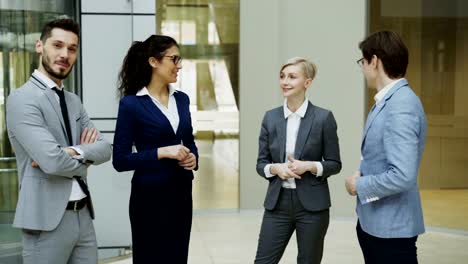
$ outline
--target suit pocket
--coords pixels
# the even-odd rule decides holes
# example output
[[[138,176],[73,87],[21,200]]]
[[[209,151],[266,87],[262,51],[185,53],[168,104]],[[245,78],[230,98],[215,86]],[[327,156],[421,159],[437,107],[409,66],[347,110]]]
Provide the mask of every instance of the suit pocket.
[[[23,230],[22,228],[23,233],[27,234],[25,235],[34,236],[39,236],[39,235],[41,232],[41,230],[24,229]]]
[[[81,138],[81,132],[82,134],[81,127],[82,127],[81,124],[81,116],[78,116],[74,118],[75,120],[76,125],[76,129],[75,129],[78,140],[82,139]]]

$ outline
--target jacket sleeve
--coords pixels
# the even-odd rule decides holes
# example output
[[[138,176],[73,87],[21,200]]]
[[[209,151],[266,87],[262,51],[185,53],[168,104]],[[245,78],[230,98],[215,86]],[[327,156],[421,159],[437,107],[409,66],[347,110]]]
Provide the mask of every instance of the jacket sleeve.
[[[8,98],[6,107],[7,115],[7,124],[10,138],[14,138],[22,147],[26,151],[28,156],[39,164],[39,168],[47,174],[50,175],[62,176],[70,178],[74,176],[86,176],[87,172],[87,166],[74,159],[66,153],[46,126],[43,114],[39,105],[33,100],[27,100],[24,98],[19,98],[18,94],[13,94]]]
[[[392,195],[403,192],[408,190],[417,184],[417,180],[419,160],[420,128],[422,123],[421,118],[425,118],[414,114],[420,111],[414,108],[414,102],[400,102],[397,107],[389,107],[389,111],[383,132],[383,147],[388,165],[386,170],[380,174],[370,175],[364,175],[367,177],[358,177],[356,185],[358,196],[363,204],[370,202]]]
[[[157,148],[137,152],[133,152],[132,150],[135,140],[138,135],[136,120],[137,113],[133,112],[132,106],[131,102],[127,102],[125,97],[120,101],[115,131],[113,147],[113,160],[112,162],[115,169],[120,172],[123,171],[127,171],[139,169],[160,169],[161,163],[158,159],[157,152]]]
[[[184,133],[183,143],[186,147],[190,149],[190,152],[194,154],[196,157],[196,166],[193,170],[198,170],[199,164],[199,157],[198,150],[196,146],[195,141],[193,134],[193,129],[191,116],[190,109],[190,100],[188,96],[186,96],[187,101],[186,103],[188,119],[189,121],[187,125],[188,129],[189,130]]]
[[[258,174],[263,177],[267,179],[271,179],[272,178],[267,178],[264,171],[265,166],[272,163],[272,158],[271,153],[269,147],[269,141],[268,120],[268,114],[267,112],[264,116],[261,126],[260,134],[259,137],[258,154],[256,168]]]
[[[337,125],[333,113],[329,111],[324,124],[323,129],[323,136],[322,134],[323,142],[323,161],[321,162],[323,167],[323,173],[322,175],[323,179],[332,175],[336,174],[340,172],[342,167],[340,156],[339,140],[337,134]]]
[[[97,139],[94,143],[90,144],[83,144],[78,146],[83,152],[83,156],[84,160],[93,164],[93,165],[97,165],[106,162],[110,160],[112,152],[111,144],[104,139],[101,134],[97,130]],[[90,119],[84,108],[80,103],[81,110],[80,113],[81,119],[80,117],[81,123],[81,132],[86,128],[90,129],[92,128],[96,128]]]

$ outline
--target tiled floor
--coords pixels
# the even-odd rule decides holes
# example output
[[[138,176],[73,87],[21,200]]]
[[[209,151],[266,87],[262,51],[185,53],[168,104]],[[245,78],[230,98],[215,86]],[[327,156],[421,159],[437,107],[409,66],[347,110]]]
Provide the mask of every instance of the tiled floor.
[[[238,154],[239,145],[239,140],[227,138],[226,139],[206,140],[197,139],[197,145],[199,150],[200,158],[199,163],[203,164],[195,174],[193,186],[193,193],[194,209],[225,209],[238,208],[239,194]]]
[[[195,212],[191,238],[189,264],[240,264],[253,263],[262,215],[262,211],[230,212]],[[468,263],[468,233],[457,233],[443,232],[439,230],[430,230],[418,239],[418,248],[419,262],[426,264],[453,264]],[[330,224],[325,243],[324,256],[322,263],[326,264],[345,263],[363,263],[362,257],[355,233],[355,219],[333,219]],[[280,263],[289,264],[296,263],[297,250],[294,236],[293,236]],[[111,263],[118,264],[132,264],[131,258]]]

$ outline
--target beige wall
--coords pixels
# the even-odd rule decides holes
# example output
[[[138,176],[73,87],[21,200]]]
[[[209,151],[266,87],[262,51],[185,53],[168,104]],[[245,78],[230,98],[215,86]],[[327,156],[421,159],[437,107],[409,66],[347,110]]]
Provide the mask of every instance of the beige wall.
[[[258,146],[258,137],[261,120],[265,111],[282,104],[282,98],[278,86],[278,71],[282,62],[293,56],[302,56],[311,58],[318,65],[318,75],[308,94],[309,99],[315,104],[332,110],[337,120],[343,166],[342,172],[329,180],[332,199],[332,215],[342,217],[354,216],[355,200],[347,195],[344,188],[344,176],[351,174],[359,165],[361,136],[364,119],[364,84],[361,72],[355,61],[361,57],[357,44],[365,36],[366,26],[366,1],[332,0],[328,1],[314,0],[240,0],[240,209],[255,209],[262,208],[267,182],[258,176],[255,169]]]

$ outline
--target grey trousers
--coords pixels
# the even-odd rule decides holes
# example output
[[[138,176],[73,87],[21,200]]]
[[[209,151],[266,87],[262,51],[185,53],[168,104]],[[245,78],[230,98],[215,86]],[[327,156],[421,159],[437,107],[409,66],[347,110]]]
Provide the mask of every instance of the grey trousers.
[[[282,189],[278,201],[278,203],[274,210],[265,210],[262,223],[255,262],[255,264],[275,264],[279,262],[289,241],[295,229],[296,231],[298,249],[297,264],[317,264],[321,263],[325,235],[327,231],[329,223],[329,209],[316,212],[312,212],[305,210],[298,198],[295,189]]]
[[[51,231],[44,231],[23,229],[23,264],[97,264],[98,259],[96,238],[93,223],[87,207],[85,206],[82,210],[76,211],[66,210],[62,219],[57,228]]]

